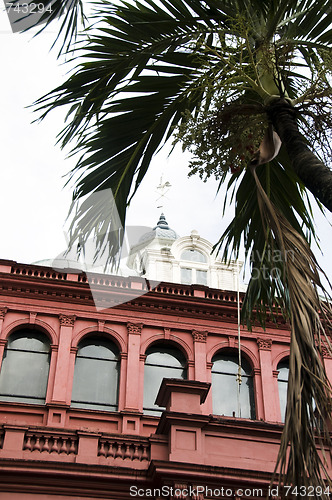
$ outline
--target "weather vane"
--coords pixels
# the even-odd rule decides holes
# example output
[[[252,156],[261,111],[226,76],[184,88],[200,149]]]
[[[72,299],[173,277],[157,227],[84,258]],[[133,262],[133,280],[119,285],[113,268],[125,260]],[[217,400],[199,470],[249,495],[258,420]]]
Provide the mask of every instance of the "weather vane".
[[[156,193],[160,196],[156,199],[158,209],[163,209],[164,207],[164,203],[165,199],[169,199],[166,195],[169,191],[172,186],[171,185],[168,181],[163,182],[163,176],[161,176],[159,185],[158,185],[156,189],[157,189]]]

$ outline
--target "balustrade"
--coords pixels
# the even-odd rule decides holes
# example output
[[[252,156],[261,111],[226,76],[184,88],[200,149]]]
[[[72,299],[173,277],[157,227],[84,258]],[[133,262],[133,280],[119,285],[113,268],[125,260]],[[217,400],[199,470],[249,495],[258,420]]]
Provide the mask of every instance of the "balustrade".
[[[135,461],[136,460],[141,462],[144,461],[149,461],[150,457],[150,445],[146,440],[146,442],[130,440],[115,438],[106,438],[102,437],[104,438],[100,438],[98,446],[98,456],[103,456],[107,458],[116,459]]]
[[[58,434],[48,434],[27,432],[25,436],[23,446],[23,450],[27,450],[33,452],[37,451],[41,453],[45,452],[51,454],[67,454],[65,455],[77,454],[77,444],[78,444],[76,436],[62,436]]]

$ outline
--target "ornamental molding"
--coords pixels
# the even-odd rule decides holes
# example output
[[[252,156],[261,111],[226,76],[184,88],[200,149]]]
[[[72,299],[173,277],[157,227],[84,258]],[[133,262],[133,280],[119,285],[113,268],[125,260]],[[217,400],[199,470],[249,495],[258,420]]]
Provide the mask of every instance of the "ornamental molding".
[[[127,323],[127,329],[129,334],[133,334],[140,335],[142,331],[143,325],[142,323],[136,323],[138,324],[131,323]]]
[[[98,331],[100,332],[104,332],[105,323],[106,322],[102,320],[98,320]]]
[[[332,356],[331,351],[325,346],[321,346],[321,352],[323,357],[331,358]]]
[[[165,340],[169,340],[171,333],[171,329],[169,328],[164,328],[164,334]]]
[[[272,344],[272,339],[269,339],[257,338],[257,342],[259,350],[271,350]]]
[[[29,323],[32,325],[34,325],[36,321],[37,313],[35,312],[30,312]]]
[[[7,307],[0,307],[0,319],[4,319],[6,312],[7,314],[8,309]]]
[[[208,331],[201,331],[193,330],[192,333],[193,338],[194,342],[204,342],[205,344],[208,335]]]
[[[76,317],[75,315],[68,315],[60,314],[59,316],[60,326],[69,326],[73,327]]]

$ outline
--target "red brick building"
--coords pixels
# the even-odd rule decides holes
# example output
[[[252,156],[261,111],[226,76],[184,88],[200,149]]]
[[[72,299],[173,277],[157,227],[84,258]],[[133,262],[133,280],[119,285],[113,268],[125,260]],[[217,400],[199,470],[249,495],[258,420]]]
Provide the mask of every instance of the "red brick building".
[[[0,269],[0,500],[59,500],[153,498],[184,498],[207,499],[229,497],[261,498],[266,492],[275,463],[282,427],[283,396],[287,378],[287,359],[289,352],[289,331],[281,319],[277,325],[270,323],[266,332],[257,327],[251,333],[241,327],[242,382],[239,391],[237,382],[238,356],[237,302],[236,292],[216,289],[203,285],[190,285],[162,282],[155,287],[141,277],[129,278],[94,274],[89,283],[84,273],[67,270],[61,273],[50,268],[1,260]],[[94,294],[104,298],[109,308],[95,308]],[[326,358],[327,371],[332,375],[332,360]]]

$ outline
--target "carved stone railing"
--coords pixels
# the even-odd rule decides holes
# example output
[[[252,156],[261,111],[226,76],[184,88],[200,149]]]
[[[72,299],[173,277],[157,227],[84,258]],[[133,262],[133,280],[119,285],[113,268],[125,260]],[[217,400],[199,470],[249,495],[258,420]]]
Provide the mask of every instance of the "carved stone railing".
[[[23,445],[23,450],[34,452],[54,454],[77,455],[78,443],[78,439],[76,434],[44,432],[40,431],[34,432],[28,431],[25,435]]]
[[[119,461],[123,460],[143,462],[148,462],[150,459],[150,443],[142,438],[138,439],[126,437],[113,436],[115,437],[100,437],[98,445],[98,456],[101,456]]]
[[[186,286],[180,285],[175,285],[169,286],[171,285],[164,285],[158,286],[152,290],[155,292],[166,294],[178,295],[187,296],[194,296],[194,292],[191,286],[190,285]]]
[[[228,292],[213,290],[210,289],[205,292],[205,298],[222,301],[227,302],[236,303],[237,301],[237,297],[236,292]],[[241,293],[240,298],[240,303],[242,303],[243,297]]]
[[[79,274],[77,277],[77,281],[83,283],[87,283],[90,285],[96,285],[113,288],[127,289],[129,290],[138,288],[137,284],[139,284],[139,288],[143,290],[147,291],[147,286],[145,281],[140,279],[136,280],[132,278],[124,278],[117,276],[92,274],[92,273],[87,276],[84,274]]]
[[[43,269],[36,266],[22,265],[17,264],[11,267],[11,274],[20,275],[30,277],[34,277],[51,279],[62,280],[66,280],[68,275],[64,272],[60,273],[51,269]]]

